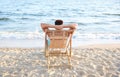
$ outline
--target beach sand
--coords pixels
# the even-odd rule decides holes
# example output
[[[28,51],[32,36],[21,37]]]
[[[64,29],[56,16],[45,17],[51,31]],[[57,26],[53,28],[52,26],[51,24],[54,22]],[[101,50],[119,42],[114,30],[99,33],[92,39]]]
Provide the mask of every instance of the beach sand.
[[[61,57],[51,59],[51,60],[53,64],[57,64],[58,66],[54,66],[50,67],[49,72],[48,70],[46,62],[47,62],[45,57],[44,54],[44,48],[0,48],[0,77],[120,77],[120,44],[99,44],[101,45],[96,45],[82,46],[74,48],[73,47],[72,53],[73,51],[72,60],[72,68],[70,69],[67,64],[68,64],[67,59],[66,57],[60,58]],[[61,66],[59,66],[60,63]]]

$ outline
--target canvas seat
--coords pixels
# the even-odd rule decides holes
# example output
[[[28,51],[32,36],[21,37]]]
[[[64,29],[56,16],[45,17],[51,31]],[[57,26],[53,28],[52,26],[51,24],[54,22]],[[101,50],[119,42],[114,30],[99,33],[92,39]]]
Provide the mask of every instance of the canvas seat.
[[[71,68],[71,59],[72,45],[72,38],[73,30],[46,30],[45,35],[45,55],[47,59],[48,69],[50,65],[50,57],[57,56],[64,56],[68,57],[68,63],[70,66]],[[47,43],[50,42],[50,45]],[[50,41],[48,41],[49,38]]]

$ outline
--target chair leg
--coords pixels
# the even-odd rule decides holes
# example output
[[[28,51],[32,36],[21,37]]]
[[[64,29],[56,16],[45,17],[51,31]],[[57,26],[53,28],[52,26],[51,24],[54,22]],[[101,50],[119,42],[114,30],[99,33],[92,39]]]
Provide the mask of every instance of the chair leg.
[[[48,58],[47,56],[47,61],[48,69],[49,71],[50,60],[49,56]]]
[[[71,58],[72,57],[68,56],[68,62],[71,69]]]

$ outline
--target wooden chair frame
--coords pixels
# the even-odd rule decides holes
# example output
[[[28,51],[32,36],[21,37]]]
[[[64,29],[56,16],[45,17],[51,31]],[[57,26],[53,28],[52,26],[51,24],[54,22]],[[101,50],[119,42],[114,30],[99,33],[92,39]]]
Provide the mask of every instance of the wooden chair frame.
[[[71,60],[72,46],[72,38],[73,30],[46,30],[45,35],[45,56],[47,59],[47,65],[49,70],[50,62],[50,57],[55,56],[59,56],[57,55],[62,56],[67,56],[68,58],[68,62],[71,68]],[[48,38],[49,38],[51,42],[49,46],[48,44]],[[53,52],[54,49],[59,49],[54,51]],[[64,53],[62,52],[64,49]],[[60,43],[59,45],[57,44]]]

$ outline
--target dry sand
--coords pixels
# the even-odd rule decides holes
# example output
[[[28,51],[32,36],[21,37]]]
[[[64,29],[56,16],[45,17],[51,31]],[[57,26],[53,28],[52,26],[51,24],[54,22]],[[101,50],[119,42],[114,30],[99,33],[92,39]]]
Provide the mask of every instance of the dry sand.
[[[39,49],[37,48],[0,48],[0,77],[120,77],[120,44],[108,44],[104,45],[95,45],[73,48],[72,63],[72,67],[70,70],[67,64],[67,59],[66,57],[62,58],[53,58],[53,61],[51,58],[52,63],[55,64],[61,64],[61,66],[57,65],[50,68],[49,71],[48,71],[46,63],[46,59],[44,55],[44,48]]]

